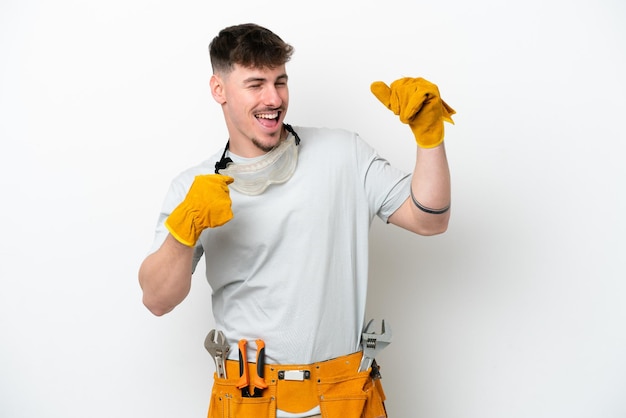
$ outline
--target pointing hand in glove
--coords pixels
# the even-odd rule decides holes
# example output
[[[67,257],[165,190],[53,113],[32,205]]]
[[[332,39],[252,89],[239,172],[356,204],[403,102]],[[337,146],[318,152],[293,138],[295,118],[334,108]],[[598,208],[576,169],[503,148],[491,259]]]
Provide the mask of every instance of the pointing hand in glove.
[[[438,87],[434,84],[422,78],[411,78],[407,77],[396,80],[389,86],[380,80],[371,84],[371,92],[389,109],[399,116],[401,122],[408,124],[412,131],[419,147],[426,148],[432,148],[438,146],[444,140],[444,130],[443,121],[454,123],[450,116],[457,113],[440,98]]]
[[[204,229],[220,226],[232,219],[231,201],[229,193],[228,184],[233,183],[233,178],[217,174],[196,176],[184,200],[176,207],[165,221],[165,225],[174,238],[186,246],[193,247]]]

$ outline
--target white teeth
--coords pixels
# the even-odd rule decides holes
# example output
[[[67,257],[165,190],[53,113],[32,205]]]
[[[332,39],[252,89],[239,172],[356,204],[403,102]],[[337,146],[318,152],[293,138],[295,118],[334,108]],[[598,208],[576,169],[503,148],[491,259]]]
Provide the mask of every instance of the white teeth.
[[[271,114],[260,114],[256,115],[257,118],[272,119],[274,119],[278,117],[278,115],[277,113],[273,113]]]

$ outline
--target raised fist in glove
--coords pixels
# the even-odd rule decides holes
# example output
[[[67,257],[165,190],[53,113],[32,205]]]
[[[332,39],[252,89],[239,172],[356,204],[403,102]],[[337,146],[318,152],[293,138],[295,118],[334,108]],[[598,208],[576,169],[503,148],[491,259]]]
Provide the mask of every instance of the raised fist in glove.
[[[396,80],[389,86],[380,81],[372,83],[371,88],[372,93],[388,108],[398,115],[401,121],[409,125],[415,137],[418,146],[424,148],[434,148],[444,140],[444,121],[454,124],[451,115],[457,113],[440,98],[438,87],[434,84],[422,78],[411,78],[407,77]]]
[[[173,237],[183,244],[193,248],[202,231],[207,228],[221,226],[233,218],[228,185],[233,182],[233,178],[217,174],[209,174],[196,176],[184,200],[176,207],[165,221],[165,225]]]

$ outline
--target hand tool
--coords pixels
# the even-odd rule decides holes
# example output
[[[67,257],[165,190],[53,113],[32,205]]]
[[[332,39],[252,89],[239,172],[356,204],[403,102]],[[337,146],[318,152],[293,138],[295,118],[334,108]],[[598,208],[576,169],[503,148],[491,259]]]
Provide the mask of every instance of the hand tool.
[[[370,320],[362,334],[361,343],[363,351],[363,356],[358,371],[361,372],[367,370],[371,367],[376,356],[383,349],[391,342],[391,326],[386,326],[384,318],[382,321],[381,333],[376,333],[374,330],[374,319]]]
[[[253,389],[253,397],[261,397],[263,388],[264,389],[268,387],[264,379],[265,355],[265,344],[263,340],[257,339],[255,342],[257,347],[257,351],[256,372],[252,379],[251,385]]]
[[[261,397],[263,389],[268,388],[264,378],[265,354],[265,344],[263,340],[259,339],[256,340],[257,350],[256,369],[251,382],[249,371],[247,357],[247,339],[241,339],[238,344],[239,352],[239,361],[240,379],[236,387],[242,390],[241,391],[243,397]]]
[[[222,331],[217,331],[213,328],[208,334],[205,340],[205,347],[214,359],[216,366],[216,371],[218,378],[226,379],[226,374],[225,361],[227,358],[230,347]]]

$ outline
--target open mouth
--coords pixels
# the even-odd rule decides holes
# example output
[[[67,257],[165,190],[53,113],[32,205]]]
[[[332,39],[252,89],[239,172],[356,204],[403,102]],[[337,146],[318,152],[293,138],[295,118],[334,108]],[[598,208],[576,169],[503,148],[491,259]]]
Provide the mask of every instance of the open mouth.
[[[277,111],[273,112],[256,114],[255,117],[259,119],[277,119],[279,116],[279,112]]]
[[[278,123],[280,116],[280,111],[272,111],[270,112],[266,112],[255,114],[255,118],[264,126],[270,128],[275,127]]]

